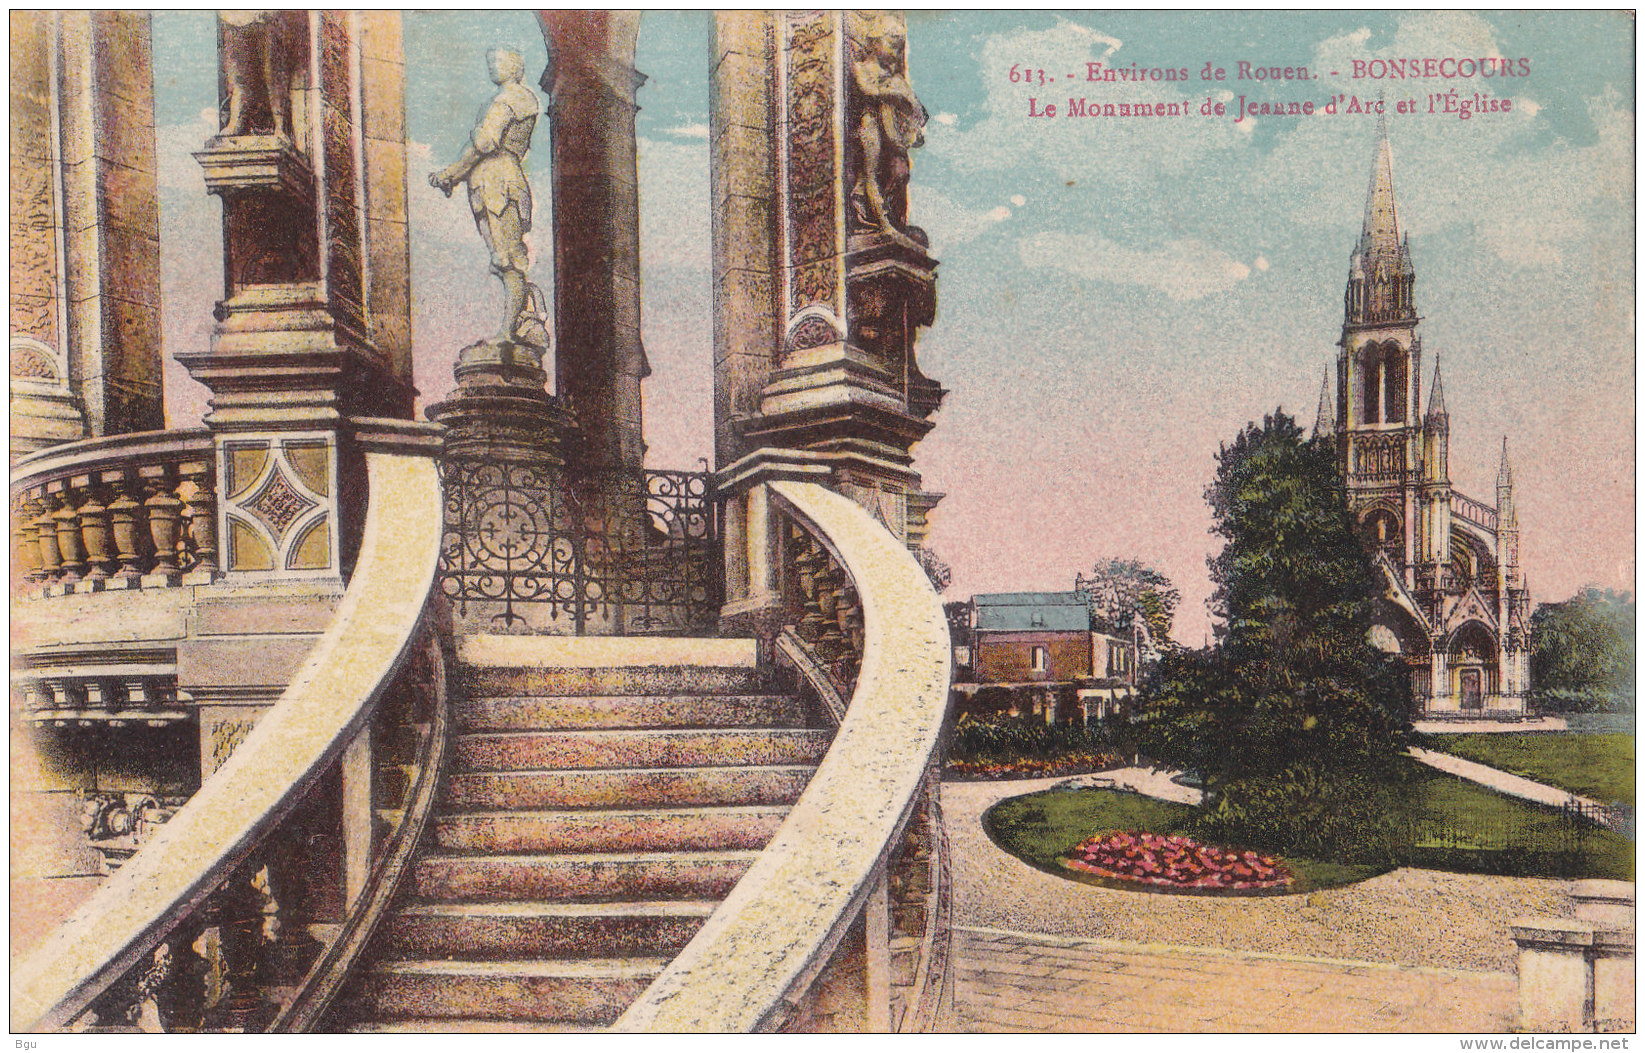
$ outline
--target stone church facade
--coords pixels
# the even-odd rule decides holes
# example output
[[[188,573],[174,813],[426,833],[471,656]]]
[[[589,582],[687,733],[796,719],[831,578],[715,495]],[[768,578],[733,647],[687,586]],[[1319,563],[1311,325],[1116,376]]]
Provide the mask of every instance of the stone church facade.
[[[1453,488],[1449,470],[1450,419],[1446,407],[1437,351],[1425,410],[1422,389],[1423,349],[1414,297],[1415,273],[1406,237],[1400,231],[1393,185],[1391,147],[1383,127],[1378,137],[1360,238],[1351,255],[1337,365],[1334,405],[1323,385],[1315,434],[1333,433],[1348,502],[1374,554],[1385,585],[1371,634],[1375,645],[1403,657],[1411,672],[1417,715],[1429,718],[1524,717],[1529,686],[1529,621],[1532,605],[1519,562],[1519,530],[1505,437],[1493,504],[1474,499]]]

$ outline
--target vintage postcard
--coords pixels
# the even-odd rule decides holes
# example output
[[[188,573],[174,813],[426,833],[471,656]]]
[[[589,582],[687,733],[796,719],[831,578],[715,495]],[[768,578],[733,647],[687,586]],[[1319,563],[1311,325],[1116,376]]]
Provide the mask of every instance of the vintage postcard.
[[[1461,1040],[1635,1030],[1636,76],[1632,11],[13,11],[10,15],[10,1020],[13,1033],[1014,1032],[1459,1035]]]

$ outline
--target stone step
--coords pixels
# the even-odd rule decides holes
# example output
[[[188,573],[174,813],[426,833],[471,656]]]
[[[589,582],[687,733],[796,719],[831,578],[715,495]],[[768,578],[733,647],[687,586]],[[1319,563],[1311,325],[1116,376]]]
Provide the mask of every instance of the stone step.
[[[649,730],[527,731],[473,732],[456,736],[452,743],[452,771],[537,770],[548,769],[700,767],[817,764],[826,752],[832,737],[829,731],[798,729],[663,729]]]
[[[790,809],[782,806],[742,806],[668,809],[492,812],[474,812],[436,815],[432,821],[435,844],[442,850],[477,853],[590,852],[630,852],[764,848]]]
[[[550,809],[677,806],[791,804],[797,800],[815,769],[813,764],[682,768],[642,768],[457,772],[448,775],[442,794],[442,806],[452,811],[483,810],[505,804],[514,809],[546,808]]]
[[[467,901],[510,899],[549,899],[591,901],[629,899],[719,899],[727,895],[760,853],[753,850],[721,850],[693,852],[456,855],[423,853],[413,866],[410,885],[412,895],[424,900]]]
[[[456,726],[462,731],[619,728],[704,728],[744,726],[803,727],[804,711],[798,699],[788,695],[752,694],[694,695],[689,694],[649,694],[641,695],[586,695],[473,697],[456,703],[453,710]]]
[[[470,697],[509,695],[575,695],[594,696],[666,694],[686,695],[760,693],[765,682],[757,663],[757,644],[753,639],[509,636],[479,634],[458,638],[454,682],[458,694]]]
[[[678,666],[640,666],[605,668],[525,668],[510,666],[458,666],[454,678],[458,691],[470,697],[510,695],[527,696],[601,696],[663,694],[700,695],[758,693],[768,685],[758,669],[730,666],[682,665]]]
[[[714,901],[645,901],[597,904],[526,901],[499,903],[422,903],[401,908],[387,922],[385,947],[391,955],[408,958],[487,957],[608,958],[673,955],[685,946],[715,909]]]
[[[406,1018],[526,1020],[607,1025],[638,997],[666,964],[666,958],[623,959],[446,961],[396,960],[379,962],[360,986],[360,1001],[370,1020]]]
[[[349,1026],[346,1032],[356,1034],[391,1034],[554,1033],[588,1034],[599,1033],[604,1029],[597,1026],[556,1023],[526,1020],[502,1020],[463,1018],[431,1019],[423,1016],[398,1019],[356,1023]]]

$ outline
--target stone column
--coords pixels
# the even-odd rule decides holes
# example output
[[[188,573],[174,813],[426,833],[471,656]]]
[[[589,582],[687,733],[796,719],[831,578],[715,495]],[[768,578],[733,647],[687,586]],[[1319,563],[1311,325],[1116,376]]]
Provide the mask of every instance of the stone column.
[[[712,42],[711,156],[714,221],[716,459],[729,520],[756,537],[746,496],[770,478],[803,478],[826,483],[862,504],[911,548],[924,540],[927,515],[942,495],[923,492],[910,450],[929,430],[945,391],[918,368],[915,335],[935,319],[935,262],[926,251],[927,235],[909,221],[909,152],[922,143],[925,114],[907,79],[905,26],[900,16],[886,13],[728,13],[717,17]],[[767,585],[733,565],[727,578],[747,591],[727,593],[727,614],[744,617]]]
[[[276,11],[220,13],[219,42],[223,127],[195,156],[205,170],[206,189],[223,200],[224,295],[209,348],[177,356],[212,393],[206,423],[216,433],[221,567],[231,578],[340,578],[348,573],[363,517],[363,485],[345,421],[352,416],[409,418],[412,409],[402,67],[397,13]]]
[[[164,426],[161,385],[158,223],[150,21],[146,12],[81,11],[12,13],[11,149],[12,176],[10,328],[14,455],[74,438],[156,429]]]
[[[639,470],[644,462],[640,382],[651,373],[641,341],[638,194],[635,133],[636,93],[646,78],[632,67],[639,23],[637,11],[543,11],[539,15],[550,59],[540,84],[549,95],[553,154],[553,229],[555,260],[556,394],[576,416],[578,431],[567,443],[566,460],[578,467]]]

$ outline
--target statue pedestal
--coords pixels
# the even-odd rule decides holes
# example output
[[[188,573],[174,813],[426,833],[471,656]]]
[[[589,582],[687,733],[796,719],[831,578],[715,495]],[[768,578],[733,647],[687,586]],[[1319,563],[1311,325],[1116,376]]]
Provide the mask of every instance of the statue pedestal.
[[[447,399],[428,408],[428,419],[447,426],[447,451],[454,456],[562,465],[561,445],[564,434],[573,427],[573,418],[559,400],[545,392],[546,375],[540,364],[541,351],[507,341],[485,341],[463,349],[454,372],[458,387]]]

